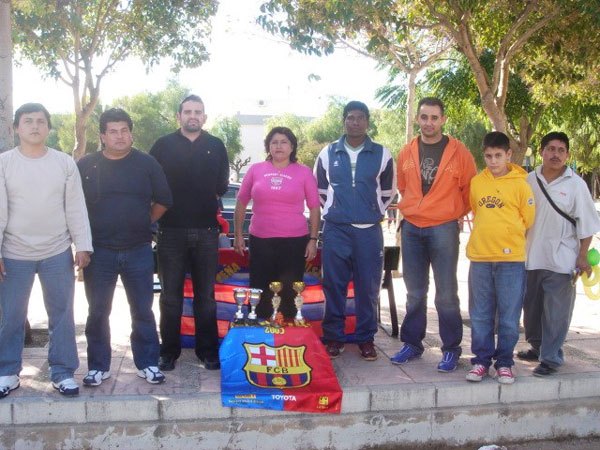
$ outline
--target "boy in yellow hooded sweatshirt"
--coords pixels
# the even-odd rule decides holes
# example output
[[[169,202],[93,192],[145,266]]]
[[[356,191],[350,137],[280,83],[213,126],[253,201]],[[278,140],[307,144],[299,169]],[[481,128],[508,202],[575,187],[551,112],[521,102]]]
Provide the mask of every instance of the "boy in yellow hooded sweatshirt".
[[[467,246],[467,256],[471,262],[469,273],[469,310],[472,328],[472,368],[465,377],[469,381],[480,381],[487,375],[493,359],[498,382],[508,384],[515,380],[512,368],[514,364],[513,351],[519,336],[519,321],[526,285],[525,259],[526,255],[526,230],[533,224],[535,213],[534,196],[526,180],[526,173],[520,166],[510,163],[511,153],[508,136],[500,132],[490,132],[483,139],[483,154],[487,168],[471,179],[470,202],[474,216],[473,230]],[[494,334],[496,311],[498,312],[498,338],[495,344]]]

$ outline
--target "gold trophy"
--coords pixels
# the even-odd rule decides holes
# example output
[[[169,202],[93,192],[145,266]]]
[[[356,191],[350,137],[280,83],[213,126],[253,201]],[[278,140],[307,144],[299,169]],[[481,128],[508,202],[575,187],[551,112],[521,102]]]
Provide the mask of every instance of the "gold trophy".
[[[248,289],[244,288],[234,288],[233,293],[234,299],[238,309],[237,310],[234,316],[234,320],[233,322],[235,326],[245,325],[244,314],[242,308],[247,299],[248,293]]]
[[[277,326],[277,315],[281,301],[281,296],[280,298],[279,293],[282,289],[282,283],[278,281],[274,281],[269,284],[270,289],[274,294],[272,298],[273,313],[270,319],[271,326]]]
[[[305,325],[305,320],[302,315],[301,310],[304,302],[303,298],[301,294],[305,288],[305,283],[298,281],[293,283],[293,289],[297,294],[294,299],[294,303],[297,309],[297,313],[294,319],[294,324],[298,326]]]
[[[251,307],[251,311],[248,315],[248,323],[251,325],[257,325],[258,321],[256,311],[256,307],[259,302],[261,298],[262,290],[260,289],[251,288],[249,291],[249,302]]]

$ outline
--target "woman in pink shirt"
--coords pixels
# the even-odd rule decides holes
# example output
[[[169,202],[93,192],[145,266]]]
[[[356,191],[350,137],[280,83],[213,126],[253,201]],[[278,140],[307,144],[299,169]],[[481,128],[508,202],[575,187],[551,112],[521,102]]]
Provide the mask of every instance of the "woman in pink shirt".
[[[268,318],[272,313],[271,299],[273,295],[268,286],[271,281],[282,281],[283,288],[280,294],[282,298],[280,310],[285,317],[293,317],[296,313],[292,283],[303,279],[305,262],[313,259],[316,255],[320,216],[319,199],[316,181],[310,169],[296,162],[297,140],[292,131],[285,127],[274,127],[265,138],[266,161],[252,165],[244,177],[237,199],[234,220],[235,237],[234,246],[236,252],[243,254],[245,246],[242,230],[246,207],[251,199],[253,214],[249,228],[250,274],[250,286],[264,290],[257,310],[258,317]],[[305,201],[309,210],[310,234],[308,224],[304,214]]]

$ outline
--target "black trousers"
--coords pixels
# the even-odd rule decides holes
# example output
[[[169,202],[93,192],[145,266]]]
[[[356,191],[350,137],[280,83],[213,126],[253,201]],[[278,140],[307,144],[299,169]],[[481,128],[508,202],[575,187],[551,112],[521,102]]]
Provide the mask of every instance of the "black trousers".
[[[183,291],[185,275],[188,267],[191,273],[194,295],[193,309],[195,322],[195,353],[200,358],[217,359],[219,346],[216,316],[216,303],[214,297],[214,285],[218,262],[218,239],[219,229],[215,228],[163,228],[159,230],[157,247],[159,271],[162,288],[159,302],[160,308],[160,324],[161,344],[160,355],[178,358],[181,352],[180,335],[181,318],[183,306]]]
[[[269,287],[269,283],[273,281],[280,281],[283,285],[280,294],[282,301],[279,309],[285,317],[294,317],[297,311],[293,301],[296,294],[292,287],[293,282],[303,280],[305,268],[305,252],[308,239],[308,235],[299,237],[281,238],[260,238],[250,235],[249,241],[250,261],[249,267],[250,277],[250,287],[262,289],[263,293],[257,308],[257,315],[261,318],[269,318],[273,312],[271,301],[273,294]]]

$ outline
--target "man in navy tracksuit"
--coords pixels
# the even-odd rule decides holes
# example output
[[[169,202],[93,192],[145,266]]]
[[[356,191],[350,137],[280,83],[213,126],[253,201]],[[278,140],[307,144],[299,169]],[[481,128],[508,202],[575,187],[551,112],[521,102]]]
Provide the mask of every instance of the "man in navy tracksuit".
[[[376,304],[379,293],[383,266],[383,237],[380,223],[388,206],[395,194],[396,186],[393,159],[389,150],[371,140],[366,134],[369,123],[369,110],[363,102],[353,101],[345,106],[343,113],[345,135],[322,150],[317,159],[314,170],[317,179],[324,219],[322,263],[323,267],[323,288],[326,299],[325,316],[322,325],[328,353],[332,359],[337,358],[344,349],[345,310],[347,298],[347,287],[350,280],[354,282],[357,323],[355,336],[364,360],[375,360],[377,356],[373,342],[377,330]]]

